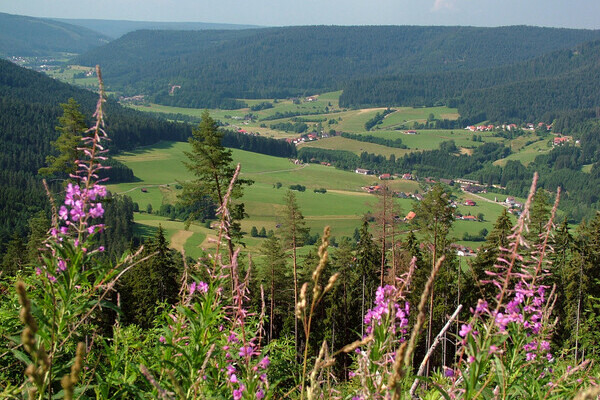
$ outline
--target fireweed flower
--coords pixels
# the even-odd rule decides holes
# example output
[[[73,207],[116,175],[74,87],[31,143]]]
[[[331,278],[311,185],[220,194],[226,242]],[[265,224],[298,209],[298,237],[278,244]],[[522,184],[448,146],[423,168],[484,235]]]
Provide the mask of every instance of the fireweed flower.
[[[375,307],[367,311],[364,318],[364,323],[366,326],[366,331],[367,335],[373,333],[373,327],[381,325],[384,321],[384,319],[391,318],[392,322],[391,329],[394,334],[398,329],[402,334],[406,333],[406,329],[408,325],[409,305],[407,302],[402,306],[395,301],[397,291],[395,287],[390,285],[377,288],[375,302]]]

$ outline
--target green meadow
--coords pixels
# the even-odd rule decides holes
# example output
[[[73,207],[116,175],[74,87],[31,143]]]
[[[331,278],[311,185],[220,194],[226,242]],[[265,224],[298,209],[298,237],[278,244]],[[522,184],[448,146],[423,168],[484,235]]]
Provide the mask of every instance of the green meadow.
[[[249,217],[242,221],[246,251],[255,253],[264,239],[250,237],[249,232],[253,226],[277,232],[278,215],[283,208],[283,198],[290,185],[297,184],[306,186],[306,192],[296,192],[298,203],[313,234],[322,231],[325,226],[331,226],[333,236],[351,236],[360,223],[364,214],[373,210],[378,198],[363,191],[360,187],[382,183],[374,176],[366,176],[317,164],[296,165],[286,159],[238,150],[233,150],[234,163],[240,163],[243,177],[254,181],[253,185],[245,188],[243,200]],[[156,145],[121,154],[116,158],[130,167],[137,178],[136,182],[108,185],[111,191],[129,195],[140,207],[140,212],[135,214],[136,230],[144,236],[151,236],[160,224],[165,231],[173,247],[193,257],[201,256],[203,248],[213,247],[216,231],[199,223],[192,224],[187,231],[182,221],[173,221],[155,214],[161,205],[176,202],[179,191],[177,183],[193,179],[183,164],[186,158],[183,152],[190,148],[186,142],[162,142]],[[477,203],[474,207],[459,206],[459,210],[465,215],[483,213],[485,217],[485,222],[456,221],[452,235],[461,243],[475,247],[480,243],[461,242],[463,232],[477,233],[484,227],[490,231],[502,208],[499,204],[488,203],[475,199]],[[412,193],[422,190],[416,181],[393,180],[388,182],[392,190]],[[413,208],[413,199],[397,199],[403,217]],[[318,188],[324,188],[328,191],[323,194],[313,192]],[[409,231],[411,226],[406,225],[399,228],[400,231]],[[155,213],[146,213],[148,203]],[[462,192],[459,196],[462,203],[466,197]],[[276,183],[281,183],[281,188],[276,188]]]
[[[507,157],[494,162],[495,165],[504,166],[510,160],[520,161],[524,165],[526,166],[535,160],[535,158],[539,155],[545,154],[551,151],[552,147],[549,143],[549,139],[539,139],[538,137],[526,135],[528,136],[515,139],[516,140],[511,141],[511,148],[513,153]],[[533,143],[526,144],[532,141]]]

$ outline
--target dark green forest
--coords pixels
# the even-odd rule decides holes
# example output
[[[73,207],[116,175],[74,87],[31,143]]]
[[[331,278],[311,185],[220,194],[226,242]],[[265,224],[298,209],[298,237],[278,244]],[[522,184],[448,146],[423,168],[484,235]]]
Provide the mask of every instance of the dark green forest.
[[[485,69],[431,73],[408,74],[383,77],[373,77],[353,81],[345,85],[339,104],[347,107],[404,105],[405,106],[429,106],[443,104],[459,109],[464,125],[484,121],[501,122],[540,121],[548,111],[560,111],[594,107],[600,104],[596,83],[599,72],[600,42],[594,41],[571,48],[560,50],[526,61],[507,66],[497,66],[493,62]]]
[[[63,22],[25,16],[0,13],[0,57],[18,56],[22,57],[43,56],[51,56],[66,53],[81,53],[109,42],[109,37],[85,27],[73,25]]]
[[[228,31],[136,31],[74,59],[72,63],[92,66],[98,64],[102,65],[108,87],[126,94],[147,94],[153,102],[175,106],[221,108],[242,107],[236,98],[280,98],[340,89],[352,79],[403,73],[431,73],[443,71],[467,71],[511,64],[538,57],[555,50],[572,47],[581,43],[600,38],[600,33],[595,31],[529,27],[521,26],[493,28],[454,27],[381,26],[347,27],[331,26],[294,27]],[[170,94],[172,85],[181,85],[180,89]]]

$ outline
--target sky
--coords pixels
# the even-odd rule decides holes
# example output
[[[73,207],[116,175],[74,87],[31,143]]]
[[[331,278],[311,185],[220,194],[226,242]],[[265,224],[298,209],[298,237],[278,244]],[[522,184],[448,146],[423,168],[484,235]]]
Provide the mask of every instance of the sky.
[[[149,21],[230,23],[269,26],[308,25],[464,25],[482,26],[528,25],[577,28],[600,29],[600,0],[382,0],[161,0],[0,0],[0,12],[38,17],[112,19]]]

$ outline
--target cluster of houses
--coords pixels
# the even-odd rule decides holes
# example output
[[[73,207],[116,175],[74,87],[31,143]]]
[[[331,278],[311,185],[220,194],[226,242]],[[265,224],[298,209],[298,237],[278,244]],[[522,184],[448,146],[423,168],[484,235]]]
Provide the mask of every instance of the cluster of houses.
[[[474,125],[468,126],[464,129],[474,132],[485,132],[497,130],[501,130],[510,131],[515,130],[519,128],[525,130],[535,131],[536,125],[532,123],[526,123],[521,126],[511,123],[513,124],[492,125],[494,124],[484,125]],[[552,125],[541,122],[537,124],[537,129],[544,129],[547,131],[552,131]]]
[[[553,138],[553,146],[560,146],[565,144],[566,143],[573,141],[573,140],[572,136],[568,136],[559,134],[557,134],[557,136]],[[581,141],[577,140],[576,139],[575,144],[579,144],[580,142]]]
[[[336,132],[335,134],[326,132],[316,133],[318,132],[311,132],[313,133],[303,134],[302,136],[295,138],[287,138],[286,141],[288,143],[292,143],[296,145],[302,143],[318,140],[322,138],[328,138],[332,136],[337,136],[341,135],[341,132]]]

